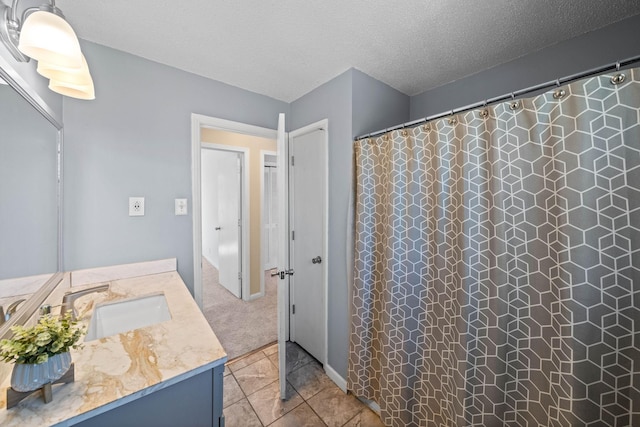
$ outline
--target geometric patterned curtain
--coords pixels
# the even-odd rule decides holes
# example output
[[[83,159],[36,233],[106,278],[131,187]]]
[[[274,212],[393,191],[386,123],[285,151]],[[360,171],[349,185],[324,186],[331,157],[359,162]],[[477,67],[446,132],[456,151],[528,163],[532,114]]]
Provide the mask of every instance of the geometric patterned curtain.
[[[388,426],[640,426],[640,69],[633,69],[586,79],[529,99],[508,102],[355,142],[355,233],[348,386],[355,394],[376,401],[380,407],[382,421]]]

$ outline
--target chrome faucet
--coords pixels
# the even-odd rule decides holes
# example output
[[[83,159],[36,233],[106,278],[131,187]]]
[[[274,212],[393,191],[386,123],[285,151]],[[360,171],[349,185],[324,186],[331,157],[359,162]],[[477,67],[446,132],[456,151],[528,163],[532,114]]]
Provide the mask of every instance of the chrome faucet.
[[[18,307],[21,303],[25,301],[25,299],[20,299],[13,302],[7,307],[6,312],[2,306],[0,306],[0,325],[2,325],[11,318],[12,315],[16,312]]]
[[[65,315],[67,311],[71,311],[71,318],[75,321],[77,317],[77,313],[74,304],[76,299],[94,292],[103,292],[109,290],[109,284],[105,284],[73,292],[69,291],[64,294],[60,311],[60,315],[61,317]]]
[[[5,317],[5,321],[8,321],[11,317],[17,311],[18,307],[21,303],[25,301],[25,299],[20,299],[13,302],[7,307],[6,312],[4,316]]]

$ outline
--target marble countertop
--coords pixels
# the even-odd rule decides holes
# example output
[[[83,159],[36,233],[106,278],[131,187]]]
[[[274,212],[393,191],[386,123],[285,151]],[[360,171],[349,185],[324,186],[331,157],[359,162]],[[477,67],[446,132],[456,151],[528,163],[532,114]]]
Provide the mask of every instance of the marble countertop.
[[[128,332],[84,343],[82,349],[72,350],[72,358],[75,365],[75,383],[53,386],[53,401],[46,405],[39,394],[34,394],[13,408],[6,410],[6,389],[9,385],[9,378],[0,387],[0,423],[3,427],[18,426],[72,425],[203,372],[226,362],[227,355],[176,271],[165,273],[112,281],[108,292],[90,294],[75,301],[79,319],[88,324],[95,303],[145,295],[156,292],[164,292],[172,316],[171,320]],[[98,284],[74,287],[74,291]]]

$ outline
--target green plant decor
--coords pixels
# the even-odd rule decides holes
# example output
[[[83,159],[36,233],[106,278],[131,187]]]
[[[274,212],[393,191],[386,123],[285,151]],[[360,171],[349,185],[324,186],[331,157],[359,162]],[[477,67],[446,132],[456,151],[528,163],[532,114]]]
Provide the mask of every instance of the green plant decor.
[[[71,314],[69,311],[66,316],[60,318],[49,315],[42,316],[34,326],[26,327],[18,325],[12,326],[11,330],[14,334],[11,339],[4,339],[0,341],[0,360],[20,364],[37,364],[46,362],[50,356],[67,352],[72,348],[76,349],[81,347],[77,342],[86,332],[86,328],[71,318]]]

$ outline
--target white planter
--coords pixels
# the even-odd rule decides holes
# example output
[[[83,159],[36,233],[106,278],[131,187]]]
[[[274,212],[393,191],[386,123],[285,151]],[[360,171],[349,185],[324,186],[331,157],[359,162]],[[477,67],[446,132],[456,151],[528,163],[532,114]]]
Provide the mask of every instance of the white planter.
[[[15,391],[22,392],[26,392],[36,390],[40,388],[45,384],[52,382],[62,377],[69,369],[71,365],[71,356],[69,352],[53,355],[46,362],[38,364],[14,364],[11,379],[11,386]]]

